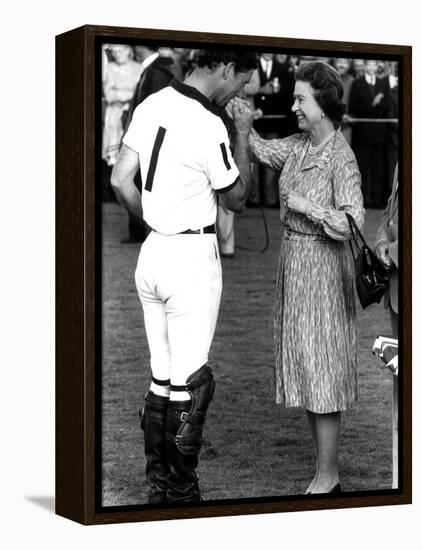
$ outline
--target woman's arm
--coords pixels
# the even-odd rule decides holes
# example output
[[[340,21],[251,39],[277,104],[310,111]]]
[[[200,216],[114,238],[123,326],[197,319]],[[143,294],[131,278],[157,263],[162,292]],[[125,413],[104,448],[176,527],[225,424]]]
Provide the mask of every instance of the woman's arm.
[[[332,181],[334,198],[334,207],[325,207],[305,198],[295,191],[286,191],[282,196],[290,210],[302,213],[315,223],[321,225],[327,235],[334,240],[350,240],[352,236],[346,214],[353,216],[358,227],[362,230],[364,222],[363,196],[361,190],[361,176],[355,159],[349,156],[337,159],[333,168],[333,177]]]
[[[253,129],[249,137],[249,143],[251,154],[251,161],[262,164],[274,169],[275,170],[281,170],[283,167],[292,149],[298,138],[298,134],[295,134],[286,138],[280,139],[267,139],[261,138],[257,132]]]
[[[326,234],[330,237],[336,240],[350,240],[352,236],[347,218],[345,213],[351,214],[360,230],[363,230],[365,209],[363,207],[363,198],[361,190],[361,176],[355,158],[347,157],[341,157],[337,159],[333,168],[333,180],[332,180],[334,199],[334,208],[324,208],[317,204],[311,202],[305,214],[312,220],[321,224]]]

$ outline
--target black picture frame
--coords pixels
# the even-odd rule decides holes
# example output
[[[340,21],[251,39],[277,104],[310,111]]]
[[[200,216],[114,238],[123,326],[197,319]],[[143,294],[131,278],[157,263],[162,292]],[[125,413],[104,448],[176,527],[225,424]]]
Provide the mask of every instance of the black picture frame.
[[[130,28],[108,27],[87,25],[56,36],[56,375],[56,513],[83,524],[96,524],[283,512],[403,504],[412,503],[412,406],[411,331],[412,307],[411,302],[412,244],[411,173],[412,113],[411,108],[412,50],[410,46],[343,42]],[[98,175],[98,142],[100,119],[98,115],[99,47],[102,43],[148,43],[196,47],[218,46],[254,48],[258,51],[292,51],[324,55],[328,52],[347,57],[395,58],[399,61],[401,85],[399,127],[401,138],[400,164],[401,200],[401,288],[402,310],[400,361],[400,435],[399,486],[397,490],[314,497],[294,496],[233,502],[201,503],[195,506],[151,507],[124,506],[103,508],[99,502],[98,491],[101,475],[98,458],[101,446],[100,425],[101,421],[99,360],[101,345],[98,328],[101,273],[98,261],[98,235],[101,227],[100,204],[96,190]]]

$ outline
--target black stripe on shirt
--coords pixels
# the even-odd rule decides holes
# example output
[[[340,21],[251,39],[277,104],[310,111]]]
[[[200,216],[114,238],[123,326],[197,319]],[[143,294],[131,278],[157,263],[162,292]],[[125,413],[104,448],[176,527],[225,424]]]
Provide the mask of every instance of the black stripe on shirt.
[[[240,180],[240,178],[241,177],[237,176],[234,182],[226,187],[220,189],[216,189],[217,192],[223,194],[229,191],[235,187]]]
[[[227,169],[228,170],[232,169],[228,159],[228,157],[226,147],[224,142],[222,142],[221,144],[220,142],[220,147],[224,162]]]
[[[153,149],[152,153],[146,181],[145,190],[151,191],[159,154],[164,138],[166,131],[166,129],[160,126],[158,130]]]

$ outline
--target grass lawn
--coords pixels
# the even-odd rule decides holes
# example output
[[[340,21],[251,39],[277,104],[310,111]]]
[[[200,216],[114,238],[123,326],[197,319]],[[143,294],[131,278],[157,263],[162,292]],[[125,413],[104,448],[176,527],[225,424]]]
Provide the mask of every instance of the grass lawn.
[[[205,500],[229,499],[302,494],[313,476],[313,450],[304,409],[284,409],[274,403],[273,364],[273,301],[279,244],[278,210],[265,209],[271,237],[270,248],[265,253],[259,252],[264,243],[264,233],[260,210],[248,209],[236,218],[236,258],[223,261],[224,288],[218,324],[209,360],[217,384],[204,432],[205,441],[201,453],[199,470],[201,489]],[[103,204],[103,434],[103,506],[142,504],[146,502],[143,443],[138,414],[150,382],[149,355],[140,305],[134,283],[134,273],[139,249],[138,245],[121,245],[119,241],[127,235],[127,217],[122,208],[114,203]],[[382,305],[373,305],[363,311],[357,303],[358,321],[359,399],[355,410],[344,413],[340,457],[341,477],[345,491],[390,489],[391,485],[391,408],[392,376],[370,353],[375,336],[390,333],[389,318]],[[381,211],[369,210],[366,216],[365,236],[372,244]]]

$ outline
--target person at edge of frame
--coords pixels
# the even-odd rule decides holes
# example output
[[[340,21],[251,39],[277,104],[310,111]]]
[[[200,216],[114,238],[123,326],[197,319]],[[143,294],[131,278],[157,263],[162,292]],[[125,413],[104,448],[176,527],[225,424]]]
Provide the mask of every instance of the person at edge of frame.
[[[398,286],[399,250],[399,229],[398,168],[398,164],[396,164],[393,180],[391,194],[389,198],[387,206],[382,215],[380,224],[376,235],[375,246],[376,255],[389,270],[389,285],[384,298],[384,307],[389,310],[390,314],[391,327],[394,338],[398,338],[399,291]],[[395,489],[398,487],[398,377],[394,374],[393,379],[392,429],[392,457],[393,465],[392,488]]]
[[[387,181],[385,152],[388,140],[387,129],[387,123],[379,121],[388,118],[391,112],[391,93],[389,84],[385,79],[377,77],[377,60],[365,60],[365,75],[354,80],[350,89],[349,102],[349,114],[353,117],[373,120],[372,122],[355,120],[353,124],[352,135],[352,148],[355,153],[362,179],[362,191],[364,199],[365,208],[384,208],[390,192],[389,185],[392,183]]]
[[[106,202],[114,202],[115,198],[110,183],[110,176],[118,155],[124,130],[123,120],[127,113],[130,105],[141,69],[141,64],[133,59],[133,50],[131,46],[122,44],[109,44],[102,47],[103,60],[102,67],[102,162],[101,166],[102,188],[102,199]]]
[[[196,471],[206,413],[214,392],[215,385],[211,368],[207,365],[208,355],[216,325],[222,289],[222,274],[215,229],[218,193],[227,207],[235,211],[242,211],[250,189],[251,173],[248,149],[249,122],[236,124],[236,144],[233,158],[230,150],[228,132],[219,115],[220,109],[234,97],[249,80],[256,65],[256,55],[242,52],[199,50],[197,58],[197,66],[184,82],[174,79],[169,86],[150,96],[136,108],[132,121],[124,138],[121,152],[112,174],[112,185],[121,204],[141,222],[148,224],[151,231],[141,248],[135,275],[136,285],[143,309],[145,326],[151,358],[152,381],[141,416],[141,426],[144,431],[147,481],[149,485],[148,502],[152,504],[200,501],[201,497]],[[133,181],[139,166],[142,177],[142,198]]]

